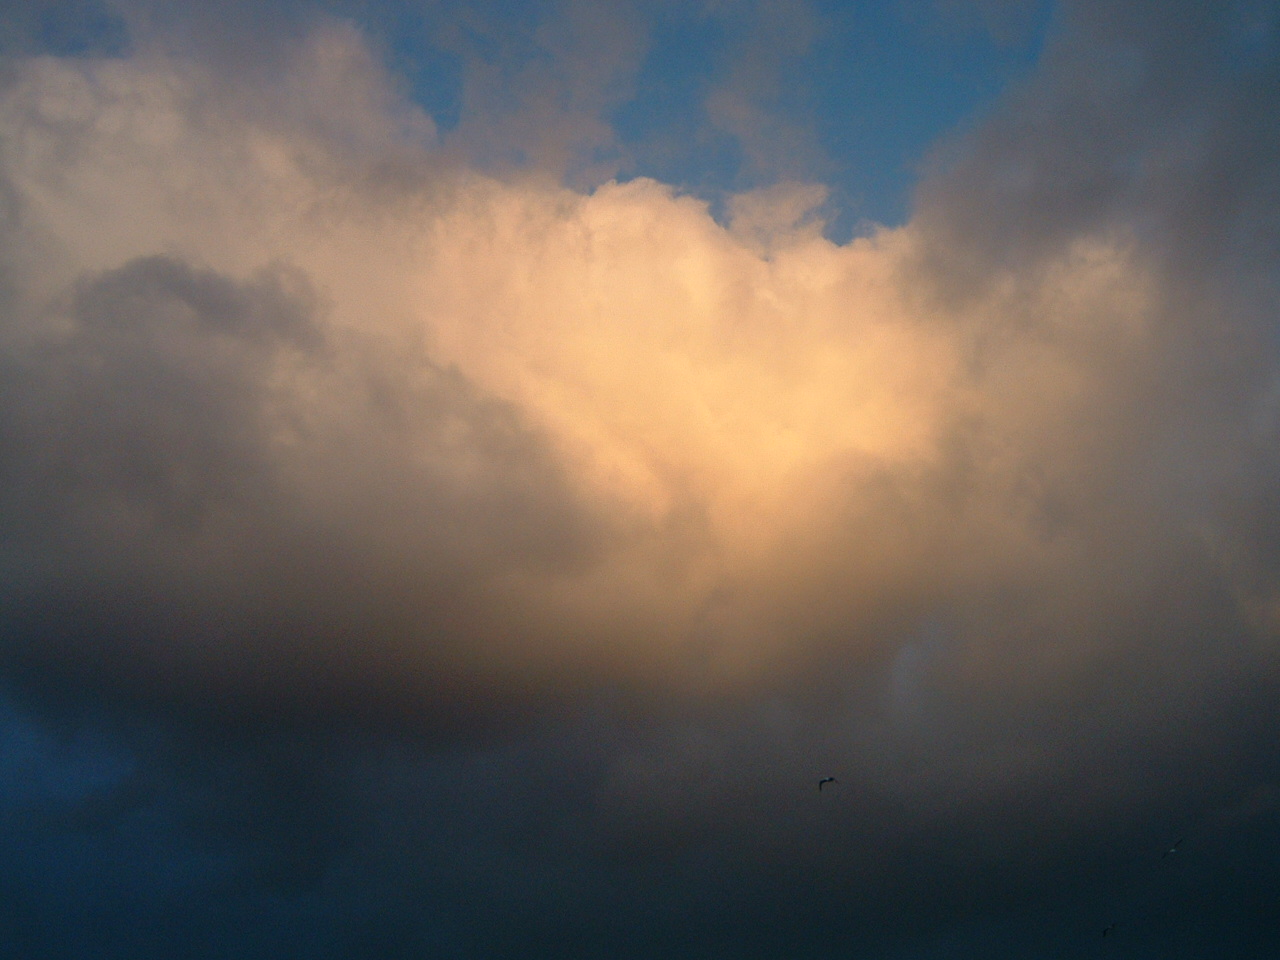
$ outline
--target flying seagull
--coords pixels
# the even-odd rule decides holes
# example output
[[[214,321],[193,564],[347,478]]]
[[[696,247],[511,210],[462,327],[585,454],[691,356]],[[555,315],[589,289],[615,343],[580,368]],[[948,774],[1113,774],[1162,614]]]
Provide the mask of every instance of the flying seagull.
[[[819,791],[821,792],[824,786],[828,783],[838,783],[837,779],[833,777],[825,777],[819,780],[818,787]]]
[[[1173,845],[1162,854],[1162,859],[1177,852],[1178,848],[1185,838],[1179,838]]]

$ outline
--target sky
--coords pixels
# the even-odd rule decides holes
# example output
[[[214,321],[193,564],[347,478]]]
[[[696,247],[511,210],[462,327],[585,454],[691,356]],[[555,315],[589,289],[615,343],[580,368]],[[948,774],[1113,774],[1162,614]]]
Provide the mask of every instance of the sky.
[[[811,1],[210,0],[11,0],[0,8],[0,956],[19,958],[868,958],[1275,958],[1280,941],[1280,12],[1273,2],[923,0]]]

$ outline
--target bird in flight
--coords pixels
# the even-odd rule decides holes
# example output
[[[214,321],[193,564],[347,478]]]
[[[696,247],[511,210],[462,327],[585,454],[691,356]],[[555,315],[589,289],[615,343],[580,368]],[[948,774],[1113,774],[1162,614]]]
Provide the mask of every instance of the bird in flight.
[[[824,786],[829,783],[838,783],[837,779],[833,777],[825,777],[819,780],[818,787],[819,791],[821,792]]]
[[[1113,923],[1110,924],[1102,930],[1102,937],[1106,937],[1110,935],[1114,930],[1116,925]]]
[[[1162,859],[1167,857],[1172,854],[1176,853],[1179,847],[1185,838],[1179,838],[1173,845],[1162,854]]]

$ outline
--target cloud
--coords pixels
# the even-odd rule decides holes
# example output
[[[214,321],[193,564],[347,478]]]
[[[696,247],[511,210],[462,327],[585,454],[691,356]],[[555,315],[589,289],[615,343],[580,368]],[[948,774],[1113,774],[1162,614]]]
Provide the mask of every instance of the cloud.
[[[572,179],[581,187],[591,187],[612,177],[624,160],[619,143],[605,116],[628,97],[647,44],[646,26],[632,4],[601,5],[579,2],[556,2],[525,8],[517,15],[502,5],[476,5],[440,18],[435,41],[461,58],[463,69],[460,121],[449,142],[472,162],[491,169],[532,169]]]
[[[1125,903],[1148,930],[1180,904],[1265,941],[1265,910],[1195,900],[1186,890],[1232,890],[1232,863],[1262,870],[1275,788],[1276,575],[1275,110],[1261,93],[1275,72],[1274,34],[1236,10],[1178,19],[1080,4],[1068,7],[1039,74],[982,123],[941,149],[911,222],[839,245],[822,235],[822,186],[791,180],[732,198],[720,223],[703,200],[653,180],[576,179],[574,156],[612,142],[603,120],[549,127],[544,169],[514,169],[483,118],[521,113],[503,55],[452,135],[412,105],[352,24],[308,17],[272,36],[271,62],[246,73],[156,39],[127,55],[13,58],[0,94],[0,671],[16,699],[0,759],[30,791],[5,797],[31,835],[0,832],[20,875],[5,924],[30,946],[86,952],[94,902],[112,916],[188,911],[142,946],[129,931],[105,937],[122,956],[235,928],[243,953],[307,951],[281,930],[345,938],[335,952],[413,945],[493,955],[536,940],[560,955],[651,955],[691,928],[707,952],[816,954],[834,931],[898,956],[1051,939]],[[592,62],[591,36],[638,51],[642,29],[583,11],[536,34],[523,77],[536,107],[567,97],[570,115],[606,114],[629,70]],[[1171,823],[1192,823],[1205,856],[1182,893],[1160,893],[1126,850],[1159,848]],[[806,804],[818,774],[839,776],[841,791]],[[26,708],[63,739],[23,725]]]
[[[21,62],[0,109],[9,195],[6,425],[12,609],[23,611],[23,656],[77,658],[91,635],[94,666],[157,677],[227,671],[242,686],[259,670],[288,690],[394,687],[394,701],[441,698],[457,683],[496,704],[531,691],[611,682],[714,694],[774,677],[870,670],[926,621],[949,623],[955,670],[974,690],[1010,687],[1016,704],[1069,693],[1098,660],[1147,655],[1155,636],[1228,669],[1247,650],[1270,650],[1264,544],[1239,550],[1226,502],[1258,496],[1250,471],[1263,439],[1221,433],[1270,390],[1269,361],[1250,321],[1216,334],[1216,353],[1200,352],[1213,307],[1170,296],[1167,251],[1138,224],[1089,217],[1083,203],[1066,220],[1001,202],[981,219],[958,199],[997,187],[963,159],[926,191],[920,222],[838,246],[797,218],[818,196],[778,189],[737,198],[731,227],[718,225],[701,202],[646,179],[580,192],[532,177],[503,179],[462,166],[378,68],[352,27],[330,22],[295,43],[277,79],[250,87],[175,57]],[[1017,101],[967,147],[981,156],[1020,113]],[[1053,204],[1065,193],[1034,170],[1025,189]],[[1210,655],[1191,639],[1211,619],[1224,644]],[[956,264],[986,264],[978,283],[955,286]],[[1172,618],[1160,611],[1176,581],[1188,605]],[[1003,262],[996,216],[1020,244]]]

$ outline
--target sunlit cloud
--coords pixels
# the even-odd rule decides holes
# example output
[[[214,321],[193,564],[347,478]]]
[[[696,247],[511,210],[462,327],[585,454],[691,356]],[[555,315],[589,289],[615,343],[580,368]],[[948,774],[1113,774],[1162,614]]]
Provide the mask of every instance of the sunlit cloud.
[[[10,10],[0,1],[0,822],[0,951],[26,956],[617,956],[827,956],[835,943],[867,957],[1084,955],[1100,944],[1152,954],[1272,956],[1278,761],[1273,703],[1280,674],[1280,359],[1276,337],[1280,127],[1274,120],[1278,25],[1269,5],[923,0],[882,5],[446,0],[432,4],[213,0],[194,9],[142,0],[45,0]]]
[[[442,145],[431,119],[403,99],[355,29],[335,21],[292,43],[277,78],[248,85],[162,51],[106,60],[22,60],[0,106],[8,195],[6,363],[15,373],[4,414],[10,450],[8,565],[26,568],[9,599],[36,622],[53,616],[64,638],[99,628],[63,622],[75,595],[128,639],[128,656],[265,666],[294,680],[351,669],[433,684],[459,672],[485,688],[614,680],[709,691],[827,662],[872,662],[930,618],[954,618],[966,671],[1025,671],[1034,687],[1137,643],[1115,618],[1178,567],[1200,564],[1200,577],[1233,576],[1212,559],[1214,471],[1179,482],[1160,459],[1175,423],[1167,406],[1190,388],[1185,339],[1201,320],[1162,290],[1161,266],[1139,235],[1105,225],[1050,249],[1039,262],[957,288],[934,216],[837,245],[822,234],[822,187],[790,182],[734,197],[722,222],[698,199],[646,178],[577,190],[535,173],[495,176]],[[135,611],[160,599],[174,623],[132,635]],[[1216,363],[1249,370],[1248,341],[1223,340]],[[1202,444],[1214,424],[1191,424],[1187,443]]]

